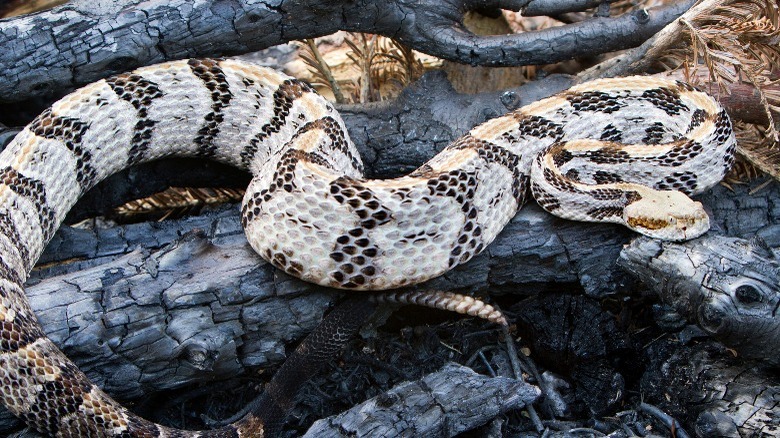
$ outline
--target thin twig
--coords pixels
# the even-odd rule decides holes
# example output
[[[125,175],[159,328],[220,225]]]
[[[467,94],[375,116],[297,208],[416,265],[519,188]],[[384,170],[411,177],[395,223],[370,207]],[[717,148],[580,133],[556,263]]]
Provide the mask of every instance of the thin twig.
[[[318,69],[329,83],[335,99],[337,103],[342,104],[346,102],[337,80],[335,79],[329,66],[319,51],[314,39],[306,39],[305,42],[307,45],[319,66]]]
[[[688,11],[665,27],[638,47],[627,51],[623,54],[609,59],[576,75],[580,81],[585,82],[593,79],[629,75],[646,71],[649,66],[658,59],[671,47],[680,42],[680,37],[684,29],[683,20],[690,20],[694,17],[717,7],[723,0],[704,0],[697,4],[692,0],[687,0],[690,5]]]
[[[502,331],[515,378],[519,380],[524,381],[521,367],[519,363],[517,350],[514,343],[514,340],[510,334],[507,326],[502,326]],[[529,404],[525,407],[534,426],[538,433],[541,433],[546,430],[533,405]]]
[[[638,410],[652,416],[662,422],[668,429],[675,431],[677,438],[691,438],[685,431],[677,420],[665,413],[655,406],[643,402],[639,404]]]

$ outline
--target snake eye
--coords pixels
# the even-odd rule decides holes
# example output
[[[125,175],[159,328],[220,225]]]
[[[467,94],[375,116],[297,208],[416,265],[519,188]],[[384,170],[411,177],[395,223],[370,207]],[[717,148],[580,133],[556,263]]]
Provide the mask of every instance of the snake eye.
[[[761,302],[762,295],[760,291],[755,287],[750,285],[741,285],[735,290],[735,295],[738,301],[742,304],[746,305]]]

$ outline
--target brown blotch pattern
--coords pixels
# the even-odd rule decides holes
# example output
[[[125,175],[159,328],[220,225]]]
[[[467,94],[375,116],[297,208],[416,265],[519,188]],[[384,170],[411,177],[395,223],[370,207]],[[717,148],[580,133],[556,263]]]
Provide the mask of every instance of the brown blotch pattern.
[[[11,281],[15,283],[21,284],[24,282],[22,274],[16,269],[15,269],[8,264],[4,258],[0,258],[0,277]]]
[[[330,183],[330,195],[341,204],[349,206],[352,212],[360,219],[359,226],[349,230],[344,234],[336,238],[330,258],[338,264],[337,269],[331,273],[331,279],[338,285],[345,288],[352,288],[364,286],[378,273],[371,260],[380,253],[380,247],[368,237],[368,232],[391,221],[393,212],[386,208],[370,189],[361,185],[358,181],[348,177],[341,177]]]
[[[657,190],[672,190],[679,191],[687,195],[691,195],[696,189],[698,185],[698,178],[695,172],[688,171],[683,172],[675,172],[655,184],[653,188]]]
[[[571,193],[579,193],[579,191],[572,182],[564,178],[559,174],[548,168],[543,168],[543,174],[545,181],[559,191],[563,191]]]
[[[518,124],[517,134],[521,136],[529,136],[539,138],[553,138],[558,141],[564,136],[563,126],[544,117],[533,115],[526,115],[518,111],[511,114]],[[502,134],[502,139],[509,142],[513,142],[518,140],[511,131]]]
[[[617,142],[622,141],[622,135],[623,135],[622,131],[617,128],[611,123],[604,127],[600,136],[600,140],[604,141]]]
[[[596,188],[586,192],[589,196],[596,200],[601,201],[606,201],[627,199],[629,204],[634,198],[634,196],[637,196],[636,192],[619,189],[609,188]]]
[[[297,165],[301,162],[310,162],[325,167],[331,167],[320,154],[306,152],[296,149],[287,149],[278,162],[271,183],[268,187],[261,190],[253,194],[251,198],[248,198],[242,207],[242,224],[245,228],[248,223],[261,213],[261,204],[270,200],[275,192],[279,190],[283,190],[290,193],[296,188],[294,181],[294,175]]]
[[[708,117],[707,112],[700,108],[694,111],[691,116],[691,120],[686,130],[686,133],[689,133],[702,124]]]
[[[83,136],[89,128],[88,124],[75,118],[58,116],[54,115],[51,108],[47,108],[30,123],[29,128],[35,135],[49,139],[60,140],[74,156],[76,160],[76,178],[83,192],[89,189],[96,181],[96,171],[91,164],[92,154],[82,146]]]
[[[725,142],[733,133],[733,128],[732,123],[725,110],[721,110],[716,117],[715,122],[714,142]],[[736,142],[733,142],[729,147],[723,159],[723,167],[722,171],[723,175],[727,174],[734,165],[736,157]]]
[[[580,174],[579,170],[575,168],[571,168],[564,174],[566,178],[575,182],[581,182],[580,178]]]
[[[300,263],[293,260],[294,255],[291,250],[285,250],[279,251],[278,247],[274,246],[273,249],[266,249],[265,251],[264,258],[277,268],[282,270],[289,274],[296,276],[300,276],[303,272],[303,267]]]
[[[586,213],[587,216],[595,220],[604,220],[616,217],[621,217],[623,213],[623,207],[615,206],[610,206],[606,207],[598,207],[588,210]]]
[[[133,165],[143,160],[146,152],[149,148],[156,121],[149,118],[149,110],[154,100],[163,96],[157,84],[137,74],[126,73],[108,78],[106,82],[120,99],[127,101],[135,108],[138,120],[134,127],[134,131],[128,156],[128,165]]]
[[[259,145],[273,134],[278,132],[286,122],[294,101],[299,98],[305,93],[315,92],[307,83],[294,79],[287,79],[279,85],[273,94],[273,116],[269,122],[263,125],[259,133],[255,135],[248,145],[244,148],[240,154],[244,166],[247,167],[254,157],[259,147]]]
[[[155,424],[149,421],[143,419],[137,416],[128,416],[127,422],[128,424],[128,429],[132,431],[135,436],[140,436],[146,438],[152,438],[159,437],[161,434],[159,427]],[[171,437],[177,437],[169,431],[166,436]]]
[[[13,321],[4,321],[0,322],[0,326],[2,330],[0,333],[0,352],[5,353],[14,353],[21,349],[31,344],[44,335],[34,316],[17,312]],[[7,297],[10,293],[3,287],[0,291],[0,295]],[[9,278],[8,280],[14,281]]]
[[[574,155],[568,150],[562,147],[560,143],[556,143],[550,147],[547,153],[551,155],[554,165],[559,168],[567,163],[573,159]]]
[[[475,138],[467,134],[449,147],[453,149],[472,149],[476,150],[480,158],[489,164],[498,164],[508,169],[512,174],[512,195],[519,207],[525,202],[527,191],[527,178],[523,169],[520,169],[520,157],[505,148],[490,142],[480,139]]]
[[[631,163],[638,161],[639,159],[630,154],[622,148],[615,145],[608,145],[592,151],[587,151],[585,155],[589,160],[597,164],[616,165],[616,164]]]
[[[362,161],[352,153],[347,137],[340,124],[332,116],[326,116],[315,121],[307,123],[302,130],[315,129],[320,129],[328,136],[329,142],[322,146],[322,147],[339,151],[345,155],[350,161],[352,168],[361,173],[364,171]],[[328,153],[331,151],[325,150],[324,153]]]
[[[642,93],[641,98],[642,99],[649,102],[656,107],[662,110],[671,116],[678,115],[684,111],[688,111],[689,109],[682,101],[680,98],[679,89],[667,87],[659,87],[652,89],[646,90]]]
[[[24,176],[10,166],[0,170],[0,181],[7,186],[18,195],[29,199],[33,204],[38,217],[42,232],[44,241],[48,241],[53,234],[56,223],[54,211],[47,205],[45,189],[42,182],[38,180]]]
[[[616,173],[601,170],[597,170],[593,175],[594,180],[596,184],[608,184],[624,182],[622,176]]]
[[[7,237],[12,246],[15,248],[22,262],[27,269],[31,268],[34,262],[31,258],[25,242],[22,241],[15,224],[12,219],[10,213],[4,212],[0,214],[0,233]]]
[[[666,153],[659,156],[653,159],[659,165],[667,167],[678,167],[697,156],[704,150],[700,143],[693,140],[688,140],[679,144]]]
[[[194,142],[198,147],[197,155],[203,157],[213,157],[216,151],[214,141],[220,130],[220,126],[224,119],[224,108],[228,106],[233,96],[223,70],[218,65],[219,60],[205,58],[207,59],[192,59],[187,62],[194,75],[200,79],[211,93],[212,104],[211,111],[205,115],[203,125],[199,130]]]
[[[612,95],[608,93],[597,91],[587,91],[576,93],[564,93],[564,96],[575,110],[581,112],[601,112],[607,114],[615,112],[626,106],[625,101],[619,96]]]
[[[69,415],[78,411],[83,402],[83,395],[90,392],[92,385],[85,379],[81,377],[80,372],[74,364],[67,362],[57,363],[58,376],[52,380],[43,382],[28,412],[22,415],[25,420],[37,425],[50,435],[55,436],[60,429],[60,420]]]
[[[667,132],[667,130],[661,122],[655,122],[649,126],[645,130],[645,135],[642,140],[643,143],[655,145],[660,144],[663,140],[664,136]]]
[[[560,202],[557,197],[547,192],[540,187],[537,182],[531,181],[531,189],[537,204],[545,210],[551,213],[560,208],[561,206]]]
[[[464,263],[480,252],[484,247],[481,236],[483,231],[477,220],[478,211],[473,202],[475,192],[478,185],[478,181],[475,173],[458,169],[442,173],[436,177],[429,180],[427,184],[431,196],[451,197],[460,205],[465,221],[457,240],[451,251],[448,263],[449,267]]]

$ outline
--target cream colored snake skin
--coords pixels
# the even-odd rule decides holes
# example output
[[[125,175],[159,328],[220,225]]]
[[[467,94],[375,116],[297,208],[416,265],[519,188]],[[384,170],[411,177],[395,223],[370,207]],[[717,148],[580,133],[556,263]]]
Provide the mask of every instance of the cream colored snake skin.
[[[621,223],[647,235],[676,240],[696,237],[708,229],[708,218],[701,205],[684,195],[699,193],[719,182],[732,165],[735,143],[730,120],[715,100],[683,83],[649,77],[600,80],[578,86],[477,126],[410,175],[391,180],[365,180],[361,161],[335,109],[306,84],[271,70],[231,60],[204,59],[164,63],[96,82],[66,96],[33,120],[0,155],[0,317],[2,321],[0,368],[3,402],[10,410],[43,434],[66,436],[188,436],[199,433],[172,430],[136,417],[94,386],[43,333],[25,297],[23,283],[50,238],[79,197],[103,178],[134,164],[171,156],[204,157],[249,170],[254,176],[243,201],[242,220],[250,245],[271,264],[306,281],[343,289],[389,289],[419,283],[443,273],[485,249],[524,203],[529,189],[543,209],[567,219]],[[200,436],[262,436],[262,422],[251,415],[235,425]]]

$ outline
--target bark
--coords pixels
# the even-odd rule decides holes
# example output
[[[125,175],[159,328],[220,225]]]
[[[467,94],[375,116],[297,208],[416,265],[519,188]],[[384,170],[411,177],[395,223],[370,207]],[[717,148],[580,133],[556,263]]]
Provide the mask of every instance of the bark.
[[[655,343],[648,348],[649,369],[642,378],[642,391],[646,400],[656,404],[688,425],[687,429],[700,437],[774,437],[780,433],[780,421],[776,414],[779,408],[780,386],[776,371],[762,367],[759,363],[737,359],[718,343],[710,340],[698,340],[682,336],[674,336]]]
[[[514,379],[502,377],[489,377],[478,374],[468,368],[455,364],[448,364],[440,371],[430,374],[415,382],[405,382],[384,393],[362,403],[343,413],[315,422],[303,437],[400,436],[451,437],[479,426],[510,410],[520,409],[533,403],[539,397],[539,390],[533,386]]]
[[[637,46],[691,7],[692,0],[649,10],[642,9],[616,17],[596,17],[569,25],[519,34],[484,37],[469,32],[461,25],[464,11],[503,8],[518,10],[534,15],[583,10],[601,2],[576,0],[557,3],[544,0],[488,0],[418,1],[398,0],[385,2],[341,0],[324,2],[271,0],[267,1],[250,0],[150,1],[96,2],[74,1],[49,11],[0,21],[0,44],[4,49],[0,55],[0,101],[19,101],[35,96],[55,95],[113,74],[164,61],[192,57],[235,55],[255,51],[294,40],[320,36],[343,30],[380,34],[397,39],[415,49],[442,58],[463,63],[499,66],[545,64]]]
[[[315,326],[335,295],[274,270],[251,251],[243,236],[236,208],[163,223],[144,223],[91,230],[63,227],[52,241],[30,281],[28,295],[47,332],[91,378],[110,392],[129,400],[166,388],[175,388],[206,379],[226,379],[245,373],[250,369],[282,362],[286,344],[300,338]],[[487,251],[467,264],[430,283],[431,288],[529,294],[549,288],[549,283],[572,286],[579,285],[587,292],[597,296],[623,289],[631,280],[613,265],[623,245],[632,238],[629,232],[613,225],[573,223],[552,217],[530,204],[513,220]],[[773,206],[780,205],[780,187],[775,183],[751,196],[745,187],[733,192],[718,186],[702,200],[714,212],[714,223],[721,233],[748,236],[758,232],[777,243],[778,215]]]
[[[174,221],[136,224],[91,230],[63,227],[50,244],[29,283],[28,295],[47,332],[92,378],[112,392],[132,398],[153,390],[178,386],[204,378],[226,378],[244,372],[247,368],[270,365],[283,359],[285,342],[299,338],[314,326],[335,295],[274,270],[253,253],[244,239],[236,207],[217,212]],[[630,279],[613,265],[623,245],[629,241],[632,234],[614,225],[567,222],[548,215],[532,204],[515,217],[488,250],[467,264],[429,283],[431,288],[470,290],[482,293],[499,291],[529,294],[549,287],[548,283],[579,285],[591,295],[600,296],[622,289]],[[744,187],[733,193],[719,186],[702,200],[714,212],[714,225],[727,234],[750,235],[760,230],[767,238],[776,237],[778,215],[770,210],[780,203],[780,187],[775,184],[751,196]],[[98,349],[93,346],[95,338],[102,341]]]
[[[28,294],[48,333],[97,384],[129,401],[165,389],[180,388],[205,380],[229,379],[283,361],[286,347],[298,341],[316,325],[337,294],[300,282],[272,269],[249,250],[240,229],[236,208],[181,220],[88,230],[64,227],[53,240],[31,280]],[[528,206],[517,216],[484,255],[432,282],[429,287],[474,291],[531,294],[552,287],[579,287],[594,298],[614,293],[632,284],[632,279],[613,265],[631,234],[616,226],[572,223],[550,217],[535,206]],[[359,146],[371,176],[388,177],[408,172],[436,153],[450,141],[478,123],[569,86],[573,79],[556,75],[517,89],[466,97],[454,92],[440,74],[428,75],[395,102],[342,109],[351,134]],[[72,221],[171,185],[195,185],[204,179],[219,185],[244,186],[249,176],[215,164],[190,161],[164,161],[133,169],[96,188],[78,206]],[[703,203],[713,210],[716,233],[747,237],[757,234],[780,247],[776,206],[780,204],[780,188],[775,183],[753,195],[741,187],[732,193],[720,186],[704,196]],[[78,69],[63,71],[64,83],[50,82],[68,88],[88,79],[90,74],[103,76],[107,65],[120,70],[155,61],[119,59],[127,53],[108,54],[102,41]],[[168,39],[155,41],[160,53],[139,43],[137,49],[168,60],[169,52],[178,57],[210,54],[195,40],[182,42],[178,51],[192,43],[192,53],[177,52]],[[739,413],[777,394],[771,387],[752,402],[729,399],[730,407],[706,411],[708,416]],[[190,13],[212,12],[207,21],[213,24],[239,12],[226,6],[233,2],[220,2],[200,10],[197,2]],[[350,430],[398,426],[357,423],[352,413],[320,423]],[[455,431],[447,427],[462,427],[463,417],[445,412],[446,421],[420,424],[420,430]],[[81,32],[67,29],[56,37],[66,56],[79,52],[66,39]],[[505,399],[477,402],[493,414],[503,412]],[[707,431],[722,423],[704,416],[698,423]],[[710,375],[711,384],[728,389],[728,382]],[[719,374],[738,378],[731,363]],[[158,26],[169,37],[177,32],[176,26]],[[770,404],[754,418],[772,425],[762,413],[775,407]],[[135,30],[148,39],[149,22]],[[97,21],[101,11],[78,12]],[[178,20],[170,6],[165,24]],[[285,28],[281,35],[312,30]],[[311,23],[323,25],[323,18],[315,13]],[[183,31],[185,40],[200,28]],[[247,38],[236,51],[249,50]],[[426,402],[431,403],[431,393],[421,390]],[[271,13],[292,15],[289,11],[273,9]],[[0,22],[0,40],[8,24]],[[118,27],[121,36],[134,27]],[[409,410],[397,414],[415,417]],[[103,27],[107,39],[113,31]],[[525,2],[540,8],[541,2]],[[495,6],[487,1],[477,6]],[[11,418],[5,411],[0,418]]]
[[[613,365],[621,361],[631,362],[630,344],[627,334],[619,327],[614,315],[602,308],[598,300],[580,295],[556,293],[546,293],[524,300],[511,307],[510,315],[515,316],[519,333],[527,340],[535,361],[547,370],[567,379],[566,388],[557,388],[553,381],[546,387],[543,383],[545,401],[558,418],[600,417],[609,414],[625,403],[626,392],[624,373]],[[559,394],[555,398],[550,394]]]
[[[646,238],[637,238],[621,252],[620,264],[656,292],[671,312],[697,323],[707,332],[746,358],[761,359],[775,366],[780,366],[780,320],[777,316],[777,310],[780,306],[780,288],[776,279],[780,276],[780,264],[775,254],[762,238],[747,240],[715,235],[707,235],[699,239],[678,244],[661,242]],[[778,245],[778,230],[776,226],[763,231],[774,245]]]

